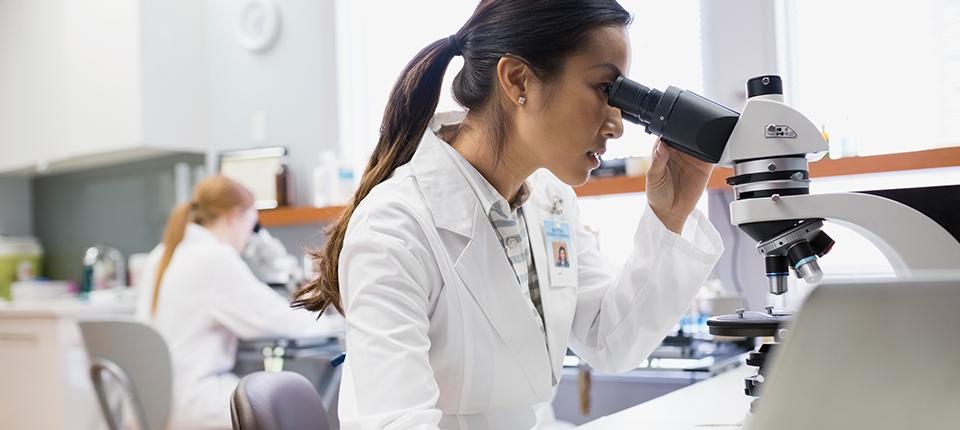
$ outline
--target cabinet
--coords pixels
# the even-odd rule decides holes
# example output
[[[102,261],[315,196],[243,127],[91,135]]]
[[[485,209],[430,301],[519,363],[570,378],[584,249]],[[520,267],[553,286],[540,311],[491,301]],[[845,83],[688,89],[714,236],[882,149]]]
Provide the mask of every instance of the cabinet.
[[[0,382],[0,429],[68,429],[91,430],[103,428],[104,424],[88,372],[89,364],[76,321],[81,318],[133,314],[133,305],[95,305],[79,303],[62,303],[42,305],[0,305]]]
[[[67,0],[33,1],[15,0],[0,3],[0,95],[0,160],[0,172],[25,171],[90,166],[175,152],[205,153],[207,138],[204,4],[186,0],[111,2],[79,2]]]

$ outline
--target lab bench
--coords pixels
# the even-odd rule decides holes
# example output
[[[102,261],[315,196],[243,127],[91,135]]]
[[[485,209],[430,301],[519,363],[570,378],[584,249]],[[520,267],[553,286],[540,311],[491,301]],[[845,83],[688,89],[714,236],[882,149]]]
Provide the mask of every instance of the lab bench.
[[[710,354],[694,354],[690,348],[676,346],[667,341],[637,368],[623,374],[609,375],[592,372],[591,407],[588,415],[581,415],[578,380],[579,360],[574,354],[567,357],[553,406],[558,419],[576,424],[582,424],[620,411],[631,410],[636,405],[653,400],[693,385],[699,385],[742,364],[746,349],[742,345],[724,344],[710,350]],[[273,357],[281,356],[283,370],[302,374],[315,386],[330,414],[335,421],[341,368],[330,365],[343,351],[342,345],[337,338],[260,338],[241,341],[234,370],[240,376],[264,369]],[[732,387],[730,396],[737,396],[740,391]],[[338,422],[333,422],[334,429],[339,428]],[[742,377],[738,382],[742,385]]]
[[[568,356],[571,365],[563,367],[563,376],[558,386],[553,406],[557,419],[578,425],[643,404],[690,386],[697,385],[741,366],[744,361],[744,350],[738,348],[730,350],[728,354],[695,358],[659,358],[655,355],[641,363],[640,367],[625,373],[613,375],[591,372],[590,407],[587,414],[583,415],[580,410],[579,366]]]
[[[682,388],[649,401],[587,423],[577,428],[583,430],[606,430],[636,428],[648,430],[690,430],[707,428],[719,430],[728,430],[740,429],[748,416],[750,405],[753,398],[743,394],[743,384],[744,378],[756,372],[755,368],[740,366],[704,381]]]

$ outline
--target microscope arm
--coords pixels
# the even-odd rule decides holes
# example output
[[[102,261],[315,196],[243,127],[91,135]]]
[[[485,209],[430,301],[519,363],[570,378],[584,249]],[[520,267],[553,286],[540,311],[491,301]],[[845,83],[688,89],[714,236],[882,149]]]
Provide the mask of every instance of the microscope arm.
[[[736,200],[730,204],[731,222],[735,225],[766,221],[821,218],[849,228],[865,237],[878,248],[891,264],[899,277],[917,271],[957,269],[960,265],[960,243],[944,228],[920,212],[906,205],[893,200],[869,194],[853,193],[834,193],[830,194],[812,194]]]

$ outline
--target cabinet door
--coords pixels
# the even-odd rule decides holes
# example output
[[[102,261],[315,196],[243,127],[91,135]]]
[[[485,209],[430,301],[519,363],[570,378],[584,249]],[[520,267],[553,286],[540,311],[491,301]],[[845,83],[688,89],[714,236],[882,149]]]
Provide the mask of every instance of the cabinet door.
[[[0,355],[3,365],[0,369],[0,410],[4,428],[17,429],[63,429],[61,393],[61,370],[57,340],[57,325],[54,319],[9,319],[0,319]]]
[[[141,107],[140,72],[139,2],[89,2],[63,1],[62,6],[63,26],[63,44],[62,57],[67,73],[64,77],[64,138],[50,154],[50,162],[124,149],[141,143]]]
[[[62,120],[64,111],[62,74],[63,70],[62,42],[63,31],[59,17],[60,7],[57,2],[0,1],[0,95],[0,172],[32,167],[44,152],[61,140],[63,133]]]
[[[141,143],[140,34],[139,2],[0,1],[0,137],[0,172],[34,167],[67,159],[122,149]]]
[[[94,430],[106,428],[88,373],[89,361],[75,320],[68,318],[44,317],[0,317],[0,403],[0,429],[33,429]]]

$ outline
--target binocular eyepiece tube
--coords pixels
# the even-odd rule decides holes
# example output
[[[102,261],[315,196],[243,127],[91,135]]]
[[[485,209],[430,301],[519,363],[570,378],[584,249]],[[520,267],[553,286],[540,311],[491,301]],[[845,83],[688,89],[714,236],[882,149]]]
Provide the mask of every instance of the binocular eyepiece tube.
[[[647,133],[661,136],[670,146],[699,159],[714,164],[719,162],[731,134],[739,118],[739,113],[689,91],[670,86],[663,92],[643,85],[620,75],[608,90],[608,104],[621,110],[622,117],[626,120],[638,124],[644,125]]]

